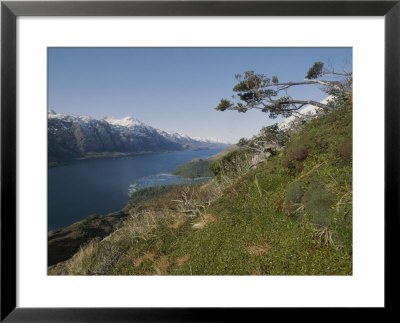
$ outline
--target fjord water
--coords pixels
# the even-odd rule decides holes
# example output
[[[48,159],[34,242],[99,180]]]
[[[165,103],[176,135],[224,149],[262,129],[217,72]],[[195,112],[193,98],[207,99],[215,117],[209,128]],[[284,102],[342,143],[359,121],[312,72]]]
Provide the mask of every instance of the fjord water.
[[[180,177],[168,174],[178,166],[186,163],[195,158],[206,158],[221,151],[223,149],[213,149],[211,150],[200,150],[147,154],[124,158],[110,158],[76,161],[70,164],[48,169],[48,229],[52,230],[62,228],[81,220],[93,214],[102,215],[121,210],[128,201],[130,188],[140,189],[145,187],[180,183],[188,181]]]

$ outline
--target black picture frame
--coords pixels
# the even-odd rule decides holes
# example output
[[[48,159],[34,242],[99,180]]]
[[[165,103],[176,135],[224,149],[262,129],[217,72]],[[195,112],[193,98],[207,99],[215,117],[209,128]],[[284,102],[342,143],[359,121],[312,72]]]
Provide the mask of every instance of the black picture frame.
[[[397,289],[399,280],[395,263],[398,257],[399,211],[399,150],[400,68],[400,1],[263,1],[93,1],[65,2],[49,1],[43,2],[33,1],[2,1],[1,6],[1,286],[1,321],[8,322],[132,322],[139,322],[236,321],[244,314],[251,322],[252,315],[262,314],[263,309],[246,309],[208,308],[194,309],[172,308],[43,308],[16,308],[16,271],[16,114],[16,19],[20,16],[385,16],[385,186],[385,310],[395,309],[396,298],[393,292]]]

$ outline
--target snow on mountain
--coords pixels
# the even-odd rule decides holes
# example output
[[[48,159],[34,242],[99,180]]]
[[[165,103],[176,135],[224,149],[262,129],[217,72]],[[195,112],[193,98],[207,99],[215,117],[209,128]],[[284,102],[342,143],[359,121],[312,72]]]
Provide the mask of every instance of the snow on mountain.
[[[141,127],[151,129],[156,131],[162,136],[176,139],[181,140],[193,140],[201,142],[215,143],[219,143],[223,144],[228,143],[221,140],[210,137],[191,137],[187,135],[182,133],[172,132],[167,132],[162,130],[156,129],[150,126],[131,116],[128,116],[121,119],[107,117],[102,119],[95,119],[88,116],[80,116],[58,113],[53,110],[48,110],[48,119],[58,119],[68,121],[72,121],[82,123],[88,123],[92,121],[104,121],[113,126],[117,127],[130,128]]]
[[[102,119],[104,120],[110,124],[117,126],[128,127],[128,128],[138,126],[146,126],[144,123],[137,119],[133,117],[129,116],[126,117],[121,119],[110,118],[106,118]]]
[[[126,117],[121,119],[111,118],[96,119],[88,116],[80,116],[58,113],[53,110],[48,110],[49,161],[57,161],[82,157],[92,153],[97,153],[120,152],[127,153],[173,151],[192,149],[204,149],[221,147],[222,143],[220,141],[201,138],[193,138],[181,133],[169,133],[152,127],[133,117]]]
[[[231,144],[231,143],[221,140],[211,137],[200,137],[194,136],[196,137],[192,137],[193,139],[204,142],[216,143],[225,144]]]
[[[169,132],[163,132],[165,136],[168,136],[173,138],[186,140],[187,139],[195,139],[193,138],[192,138],[186,135],[181,133]]]
[[[302,118],[301,116],[296,116],[294,115],[289,117],[278,123],[278,126],[280,130],[286,130],[291,128],[298,120]],[[311,105],[307,105],[307,106],[300,110],[299,113],[305,117],[309,116],[308,117],[315,115],[321,108]],[[333,96],[330,95],[320,102],[321,103],[325,104],[332,100]]]
[[[48,118],[51,119],[59,119],[59,120],[79,122],[79,123],[84,124],[89,122],[95,119],[93,119],[89,116],[78,116],[66,114],[58,113],[53,110],[49,109],[51,110],[48,110]]]

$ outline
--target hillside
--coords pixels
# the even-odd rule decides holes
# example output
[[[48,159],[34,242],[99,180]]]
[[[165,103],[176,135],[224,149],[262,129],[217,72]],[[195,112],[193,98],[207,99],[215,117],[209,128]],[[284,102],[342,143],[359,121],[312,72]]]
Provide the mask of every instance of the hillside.
[[[216,177],[207,183],[176,185],[154,195],[144,194],[140,197],[134,195],[124,211],[128,215],[119,228],[102,240],[92,240],[70,259],[50,269],[48,274],[93,275],[352,275],[352,105],[347,104],[328,114],[318,117],[280,137],[285,139],[283,147],[269,149],[268,153],[260,154],[251,149],[260,138],[255,137],[245,145],[213,161],[209,167]]]
[[[213,175],[209,168],[211,161],[200,159],[198,158],[193,160],[186,164],[178,166],[176,169],[171,172],[171,174],[180,176],[184,178],[192,179],[206,177],[212,177]]]
[[[65,261],[75,254],[79,249],[81,245],[91,240],[96,238],[100,239],[105,237],[117,229],[121,223],[121,219],[127,215],[122,212],[116,212],[104,216],[92,215],[81,221],[75,223],[65,228],[48,233],[48,266],[51,266],[61,261]]]
[[[185,164],[179,166],[170,173],[184,178],[193,179],[207,177],[213,177],[214,175],[209,168],[212,162],[222,157],[232,151],[238,149],[238,145],[230,145],[220,152],[216,154],[205,159],[205,160],[197,158]]]

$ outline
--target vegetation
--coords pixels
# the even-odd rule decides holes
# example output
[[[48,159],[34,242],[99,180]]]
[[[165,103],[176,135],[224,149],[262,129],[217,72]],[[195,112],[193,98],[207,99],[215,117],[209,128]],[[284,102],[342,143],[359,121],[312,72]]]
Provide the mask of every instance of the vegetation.
[[[157,197],[164,194],[168,192],[174,188],[174,185],[162,185],[160,186],[155,186],[142,189],[137,191],[130,194],[130,198],[128,203],[124,209],[123,210],[124,212],[129,213],[129,210],[138,205],[142,202],[149,200],[149,199]]]
[[[299,110],[306,105],[310,104],[318,107],[324,110],[331,110],[341,105],[345,104],[352,91],[352,72],[347,71],[344,66],[341,72],[336,71],[330,63],[327,68],[323,62],[315,62],[312,67],[308,70],[304,80],[296,82],[279,82],[277,76],[268,77],[263,74],[258,74],[253,71],[247,71],[242,75],[238,74],[235,76],[238,83],[234,86],[233,90],[235,94],[232,96],[233,100],[222,99],[216,108],[218,111],[233,110],[244,113],[251,109],[258,109],[265,113],[269,113],[269,118],[275,118],[280,115],[286,117],[299,114]],[[310,100],[302,100],[291,97],[287,92],[289,88],[301,85],[317,85],[322,86],[325,92],[333,96],[335,98],[326,104]]]
[[[180,176],[184,178],[192,179],[206,177],[212,177],[213,175],[209,169],[209,166],[211,162],[212,161],[200,159],[195,159],[190,162],[186,164],[178,166],[173,172],[172,170],[172,174]]]
[[[124,212],[128,214],[121,226],[103,240],[93,240],[83,247],[69,260],[49,270],[49,274],[94,275],[352,275],[352,108],[351,97],[347,97],[346,103],[329,113],[312,120],[292,131],[285,134],[275,131],[276,139],[280,140],[271,151],[258,151],[252,148],[262,146],[262,134],[254,138],[210,164],[210,170],[217,176],[208,183],[184,184],[157,188],[133,194]],[[269,136],[275,132],[268,131]]]
[[[100,239],[105,237],[118,228],[121,222],[121,219],[127,215],[122,212],[115,212],[104,216],[96,215],[92,215],[81,221],[75,223],[63,229],[49,232],[48,237],[48,266],[51,266],[59,262],[67,260],[77,252],[82,245],[93,239]]]

